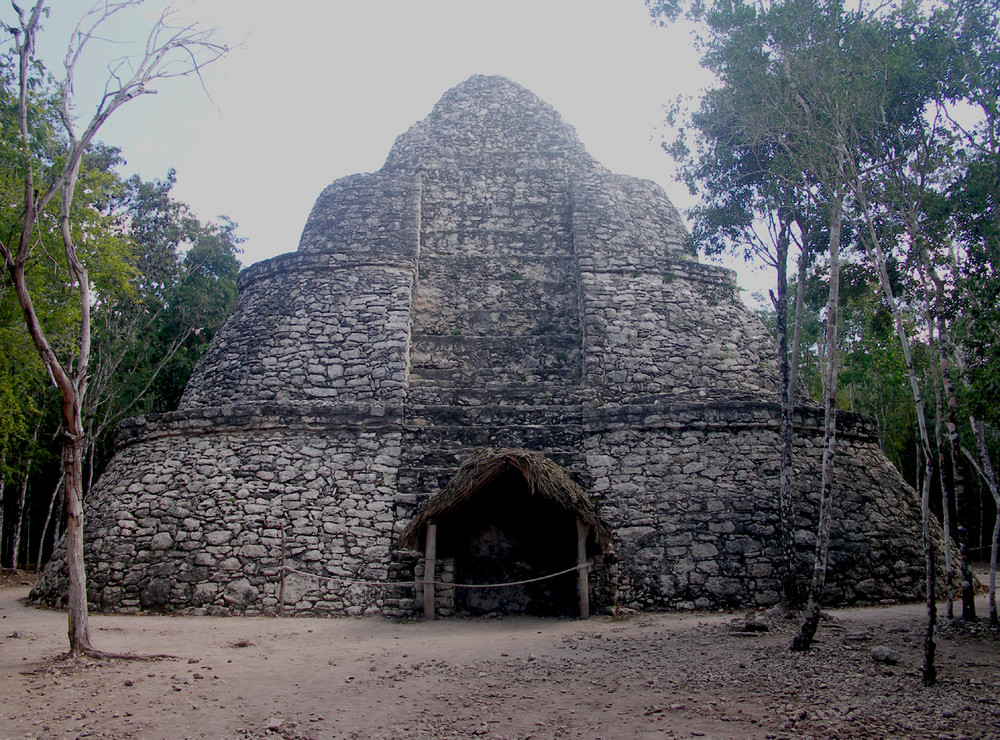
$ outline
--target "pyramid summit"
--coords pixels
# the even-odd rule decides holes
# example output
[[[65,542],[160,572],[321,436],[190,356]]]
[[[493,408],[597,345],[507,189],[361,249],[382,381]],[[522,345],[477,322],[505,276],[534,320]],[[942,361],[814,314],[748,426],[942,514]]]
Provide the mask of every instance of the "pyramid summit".
[[[430,114],[397,139],[382,170],[336,180],[317,197],[296,251],[253,265],[241,274],[239,303],[195,370],[176,412],[130,420],[119,431],[117,453],[86,502],[89,597],[100,609],[221,613],[471,614],[493,612],[564,615],[623,606],[648,609],[766,606],[779,600],[778,483],[779,417],[776,351],[766,328],[738,301],[732,272],[700,263],[689,253],[684,225],[662,190],[652,182],[611,173],[589,156],[573,131],[550,106],[506,78],[476,76],[445,93]],[[846,604],[918,597],[922,575],[919,503],[881,451],[867,419],[842,413],[828,598]],[[802,574],[809,572],[822,454],[822,411],[805,405],[796,411],[797,539]],[[65,590],[64,564],[56,556],[32,592],[35,599],[59,603]],[[514,583],[499,589],[465,588],[490,583]]]
[[[558,112],[527,89],[504,77],[476,75],[445,93],[427,117],[398,138],[386,161],[385,170],[405,169],[418,171],[432,163],[447,161],[483,164],[492,160],[498,167],[528,160],[537,166],[569,158],[579,165],[597,167],[597,163],[586,152],[573,127],[563,121]]]

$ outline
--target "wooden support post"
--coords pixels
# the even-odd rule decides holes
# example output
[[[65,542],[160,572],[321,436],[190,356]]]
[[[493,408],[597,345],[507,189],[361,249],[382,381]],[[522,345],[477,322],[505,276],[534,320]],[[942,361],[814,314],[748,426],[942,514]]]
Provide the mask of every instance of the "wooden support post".
[[[281,537],[280,581],[279,598],[279,616],[284,616],[285,595],[286,559],[285,553],[286,551],[286,538],[284,524],[282,524]]]
[[[434,587],[436,564],[436,536],[437,524],[428,522],[426,529],[424,581],[423,582],[424,619],[429,620],[435,619],[435,585]]]
[[[579,610],[581,619],[589,619],[590,614],[589,593],[589,570],[586,566],[587,562],[586,546],[589,529],[588,525],[581,520],[577,518],[577,551]]]

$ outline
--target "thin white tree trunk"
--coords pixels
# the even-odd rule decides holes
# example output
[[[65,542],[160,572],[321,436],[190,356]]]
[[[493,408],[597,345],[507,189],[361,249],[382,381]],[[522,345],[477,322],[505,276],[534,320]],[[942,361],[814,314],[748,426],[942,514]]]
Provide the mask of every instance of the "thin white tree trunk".
[[[58,167],[43,193],[34,181],[33,166],[24,167],[22,212],[16,242],[6,243],[0,234],[0,253],[12,281],[28,334],[60,395],[63,436],[64,494],[66,510],[66,552],[69,580],[68,598],[70,655],[95,654],[89,638],[83,547],[83,462],[85,443],[82,406],[87,390],[91,345],[91,289],[87,271],[74,242],[70,215],[82,159],[101,127],[118,108],[139,96],[155,92],[155,81],[195,73],[229,51],[226,47],[213,41],[212,32],[190,25],[183,28],[169,28],[170,10],[163,14],[150,31],[144,53],[115,68],[115,72],[130,72],[122,76],[112,73],[95,112],[78,137],[72,97],[76,67],[87,43],[103,33],[102,25],[121,10],[138,5],[138,1],[128,0],[95,8],[82,19],[71,37],[64,64],[66,74],[61,86],[61,119],[67,140]],[[24,274],[39,218],[55,202],[59,207],[59,227],[70,287],[77,294],[79,315],[78,338],[71,364],[63,365],[40,324]],[[45,0],[36,0],[28,14],[15,4],[20,26],[11,28],[19,65],[18,126],[21,150],[28,165],[37,164],[28,123],[30,69],[35,67],[35,43],[41,17],[48,14]]]
[[[960,558],[959,567],[962,578],[962,619],[971,621],[976,619],[974,582],[969,555],[969,533],[962,516],[965,506],[965,491],[964,478],[961,467],[958,463],[958,400],[951,374],[956,364],[946,358],[957,357],[946,326],[944,311],[941,305],[943,298],[943,283],[936,281],[935,290],[934,309],[936,314],[939,355],[942,372],[942,385],[945,394],[946,420],[945,426],[951,475],[949,488],[952,492],[957,536]],[[933,270],[930,277],[935,277]]]
[[[942,390],[943,378],[939,378],[933,362],[931,366],[935,395],[935,411],[934,442],[937,452],[938,468],[942,505],[942,522],[945,568],[946,615],[949,620],[954,619],[954,590],[953,586],[954,570],[951,551],[951,537],[950,496],[945,474],[945,452],[942,442]],[[928,313],[928,336],[933,339],[934,333],[933,321]],[[942,357],[941,341],[939,337],[937,342],[933,342],[935,351]],[[940,369],[944,371],[943,361]]]
[[[793,409],[796,398],[798,387],[798,373],[799,369],[801,333],[804,304],[804,286],[806,279],[808,264],[808,254],[803,246],[798,262],[798,267],[794,321],[791,355],[789,382],[789,388]]]
[[[62,514],[60,514],[55,517],[52,531],[51,552],[55,552],[61,535],[61,530]],[[58,497],[63,497],[61,489],[60,488],[59,495],[56,500],[56,506],[55,511],[62,511],[63,509]]]
[[[951,475],[948,487],[952,492],[956,537],[959,549],[959,568],[962,578],[962,618],[966,620],[976,620],[974,582],[969,555],[969,534],[962,515],[966,501],[963,470],[958,463],[960,445],[958,438],[958,401],[953,374],[957,375],[960,382],[968,390],[969,382],[960,353],[952,341],[948,330],[944,306],[945,294],[945,283],[937,271],[915,218],[911,218],[909,228],[912,243],[919,249],[923,267],[934,286],[932,305],[936,321],[942,382],[945,398],[946,421],[945,426]],[[953,271],[957,274],[958,268],[957,257],[952,246],[949,258]]]
[[[37,440],[42,422],[40,418],[35,425],[32,438],[27,451],[27,457],[24,467],[23,478],[21,483],[16,511],[15,525],[12,548],[11,566],[16,569],[19,563],[19,554],[21,547],[21,534],[24,527],[24,517],[30,474],[36,448]]]
[[[777,284],[777,296],[775,300],[781,403],[781,441],[779,487],[779,517],[782,558],[781,566],[782,578],[782,597],[786,606],[790,606],[798,600],[793,531],[794,523],[793,490],[793,415],[794,393],[791,383],[792,377],[788,355],[787,326],[787,263],[789,242],[789,223],[782,222],[776,245]]]
[[[36,560],[36,573],[40,572],[41,568],[44,549],[45,540],[52,518],[56,503],[60,494],[65,474],[65,470],[61,470],[60,475],[51,495],[45,520],[43,526],[39,541]],[[58,531],[58,525],[55,530]]]
[[[26,570],[30,562],[30,552],[31,530],[31,525],[32,519],[29,512],[29,515],[25,518],[24,529],[24,565]]]
[[[11,567],[17,570],[19,563],[19,554],[21,543],[21,534],[23,529],[25,504],[27,496],[28,482],[28,476],[26,471],[20,486],[15,518],[11,550]],[[29,465],[31,460],[29,456]]]
[[[4,529],[4,500],[6,476],[6,471],[4,467],[0,466],[0,566],[2,566],[2,541]]]
[[[844,214],[841,192],[835,192],[830,222],[829,253],[829,266],[830,276],[826,323],[827,360],[824,387],[825,410],[824,423],[824,445],[822,461],[822,480],[816,542],[813,569],[807,604],[803,620],[791,645],[791,650],[804,651],[811,647],[819,623],[821,598],[825,587],[831,525],[831,516],[836,448],[836,402],[838,362],[837,351],[837,339],[839,315],[839,245]]]
[[[997,509],[997,518],[995,522],[991,547],[991,563],[989,581],[989,602],[990,624],[994,627],[1000,626],[1000,619],[998,619],[996,601],[996,580],[998,537],[1000,537],[1000,489],[987,445],[982,421],[970,415],[970,420],[979,453],[979,464],[968,450],[963,450],[973,467],[988,486]]]
[[[825,399],[827,395],[827,378],[826,373],[827,367],[824,361],[825,352],[824,343],[818,338],[816,344],[817,368],[821,383],[821,396]]]
[[[936,573],[932,540],[930,534],[930,487],[933,474],[932,451],[927,426],[924,403],[901,310],[895,297],[885,263],[885,257],[862,191],[859,187],[857,194],[866,218],[869,235],[869,255],[885,299],[893,315],[897,336],[900,342],[913,397],[924,461],[924,472],[921,490],[922,534],[925,559],[925,594],[928,620],[925,635],[924,665],[922,678],[925,685],[930,686],[936,684],[936,668],[935,664],[937,611],[936,606]]]
[[[998,544],[1000,544],[1000,506],[998,506],[992,537],[991,548],[991,555],[989,579],[989,625],[994,628],[1000,626],[1000,618],[998,618],[996,599],[996,576],[998,561]]]

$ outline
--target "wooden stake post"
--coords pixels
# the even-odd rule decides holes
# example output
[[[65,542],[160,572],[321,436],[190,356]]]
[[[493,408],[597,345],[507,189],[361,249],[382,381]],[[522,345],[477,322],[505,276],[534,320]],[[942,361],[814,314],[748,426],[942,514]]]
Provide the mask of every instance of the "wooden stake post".
[[[284,616],[285,596],[286,560],[285,552],[286,550],[286,537],[284,525],[282,523],[281,538],[280,582],[279,601],[279,616]]]
[[[436,565],[436,536],[437,524],[428,522],[426,529],[424,581],[423,582],[423,599],[424,619],[429,620],[435,619],[435,589],[434,585]]]
[[[589,570],[586,566],[587,562],[586,546],[589,529],[588,525],[581,520],[577,518],[577,551],[579,611],[581,619],[589,619],[590,614],[589,599]]]

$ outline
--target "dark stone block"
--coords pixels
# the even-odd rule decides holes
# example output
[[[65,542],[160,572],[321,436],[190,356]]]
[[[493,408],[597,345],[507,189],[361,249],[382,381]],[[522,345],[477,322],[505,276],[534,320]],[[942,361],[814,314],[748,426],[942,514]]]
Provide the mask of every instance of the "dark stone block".
[[[172,588],[172,582],[166,578],[152,578],[142,590],[139,597],[142,608],[146,610],[153,610],[158,609],[168,604],[170,599]]]

